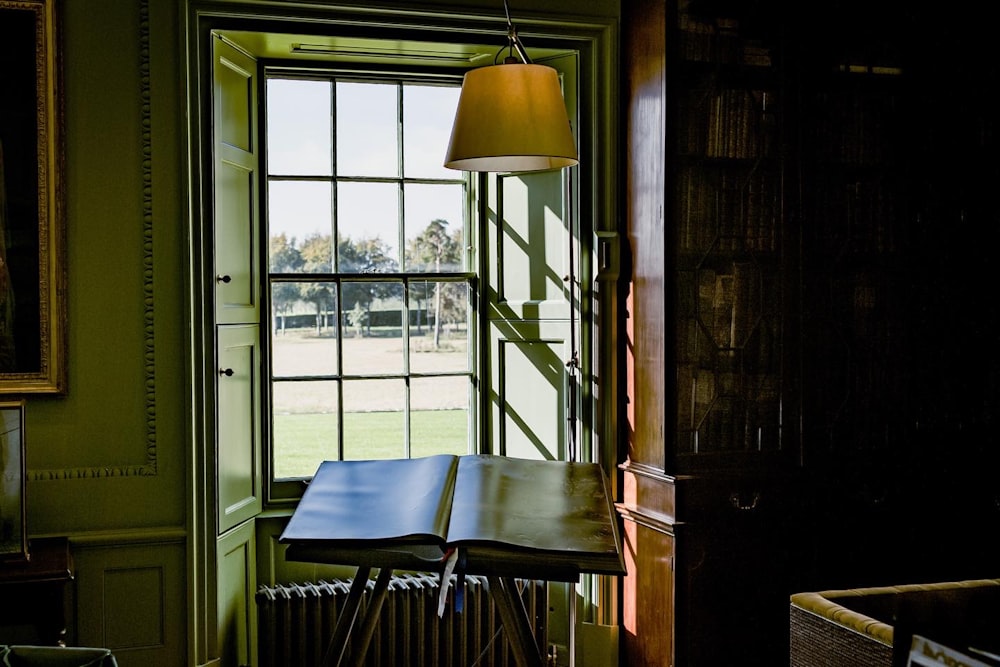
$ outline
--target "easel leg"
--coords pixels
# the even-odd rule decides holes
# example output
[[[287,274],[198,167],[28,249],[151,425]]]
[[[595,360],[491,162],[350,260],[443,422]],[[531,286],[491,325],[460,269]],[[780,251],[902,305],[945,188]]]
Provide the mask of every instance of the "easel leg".
[[[497,604],[503,625],[508,634],[511,646],[519,667],[542,667],[543,660],[534,642],[528,617],[522,601],[517,592],[516,585],[513,579],[509,577],[499,577],[491,575],[488,579],[490,592]]]
[[[323,667],[339,667],[344,661],[346,645],[351,636],[363,596],[371,571],[371,567],[359,567],[337,622],[334,634],[329,643],[323,662]],[[378,575],[358,633],[354,636],[355,642],[353,657],[347,664],[356,667],[363,665],[364,659],[377,622],[382,604],[387,594],[388,586],[393,572],[392,568],[381,568]]]
[[[393,572],[392,568],[381,568],[377,577],[362,625],[355,637],[357,643],[354,649],[352,667],[362,667],[366,653],[379,618],[381,606],[387,595],[388,585]]]
[[[323,662],[323,667],[340,667],[343,656],[356,619],[362,597],[368,581],[371,569],[370,567],[358,567],[346,600],[337,621],[334,633],[328,645]]]

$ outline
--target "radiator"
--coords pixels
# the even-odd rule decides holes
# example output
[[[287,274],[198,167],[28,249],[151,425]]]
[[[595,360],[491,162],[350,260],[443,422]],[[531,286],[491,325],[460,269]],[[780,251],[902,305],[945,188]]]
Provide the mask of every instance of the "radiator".
[[[363,664],[370,667],[517,667],[499,613],[488,591],[487,578],[469,575],[464,578],[462,611],[456,610],[456,579],[453,575],[444,614],[438,617],[439,578],[430,574],[394,574]],[[349,592],[351,579],[263,586],[256,592],[259,667],[319,667],[334,631],[338,615]],[[531,623],[536,645],[544,651],[547,640],[547,591],[545,581],[518,580],[517,584]],[[364,613],[374,585],[372,579],[363,598],[358,618]]]

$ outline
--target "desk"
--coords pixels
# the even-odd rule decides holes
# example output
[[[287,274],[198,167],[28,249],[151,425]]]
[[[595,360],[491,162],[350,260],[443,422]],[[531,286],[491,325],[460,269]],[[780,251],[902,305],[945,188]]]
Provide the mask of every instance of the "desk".
[[[29,560],[0,563],[0,594],[6,600],[19,600],[16,604],[0,604],[0,644],[35,644],[64,646],[66,642],[67,626],[72,603],[71,586],[74,576],[72,557],[67,537],[32,539],[29,545]]]
[[[542,667],[544,660],[532,637],[530,619],[516,591],[516,577],[550,581],[578,582],[580,575],[589,573],[619,576],[625,573],[620,543],[603,472],[598,464],[529,460],[487,455],[439,455],[424,458],[358,461],[326,461],[321,463],[278,541],[287,546],[287,560],[354,566],[358,569],[325,656],[324,667],[340,667],[348,637],[358,644],[349,664],[361,666],[394,570],[449,573],[485,576],[519,667]],[[379,569],[370,601],[358,631],[353,631],[362,596],[374,568]]]

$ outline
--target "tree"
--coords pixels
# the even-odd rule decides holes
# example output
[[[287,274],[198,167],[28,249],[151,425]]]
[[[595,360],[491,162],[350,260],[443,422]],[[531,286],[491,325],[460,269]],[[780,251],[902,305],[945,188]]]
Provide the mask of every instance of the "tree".
[[[284,233],[277,236],[272,236],[269,241],[269,272],[274,273],[292,273],[300,270],[304,263],[301,253],[295,246],[295,238],[289,240]],[[271,302],[273,326],[275,331],[285,331],[285,317],[299,299],[299,288],[296,284],[287,282],[273,282],[271,288]]]
[[[443,265],[461,265],[462,249],[460,228],[453,236],[448,233],[448,221],[441,219],[433,219],[421,234],[411,240],[408,249],[408,257],[415,271],[434,272],[439,273]],[[446,299],[444,282],[434,281],[434,301],[433,348],[439,348],[444,303]]]
[[[300,252],[303,260],[302,269],[303,273],[329,273],[332,268],[332,244],[331,235],[322,235],[317,233],[306,238],[301,247]],[[303,300],[314,304],[316,315],[316,330],[317,336],[321,334],[324,321],[323,314],[335,305],[335,295],[327,283],[302,282],[299,288],[299,296]]]
[[[434,283],[430,281],[409,281],[409,296],[411,300],[416,302],[417,306],[416,331],[417,335],[422,335],[422,328],[424,320],[424,304],[432,297],[434,290]]]
[[[453,327],[468,321],[469,288],[467,282],[449,282],[438,284],[441,297],[441,305],[440,316],[443,323],[452,323]]]
[[[363,337],[363,326],[366,322],[368,318],[367,313],[361,305],[360,303],[356,303],[353,309],[347,314],[348,322],[355,331],[355,337]]]
[[[398,262],[390,256],[390,248],[379,236],[354,242],[347,238],[341,241],[338,248],[339,269],[341,273],[353,273],[368,274],[394,272],[398,269]],[[373,302],[377,299],[387,299],[401,296],[401,285],[395,282],[345,281],[342,288],[344,303],[355,303],[356,309],[360,304],[366,315],[364,319],[366,333],[370,334],[371,319],[370,315]]]

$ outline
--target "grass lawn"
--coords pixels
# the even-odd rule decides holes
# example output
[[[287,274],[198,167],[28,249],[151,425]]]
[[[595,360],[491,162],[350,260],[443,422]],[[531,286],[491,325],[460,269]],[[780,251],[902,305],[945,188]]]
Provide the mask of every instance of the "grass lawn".
[[[276,478],[312,476],[321,461],[337,458],[336,445],[337,413],[313,414],[281,414],[275,416],[273,433],[275,442]],[[376,459],[404,457],[403,442],[404,425],[402,412],[345,412],[344,435],[345,459]],[[465,454],[468,446],[468,413],[464,410],[420,410],[411,412],[411,456],[416,457],[436,453]]]
[[[338,340],[327,331],[318,336],[312,328],[289,330],[272,336],[272,371],[279,377],[346,373],[380,375],[401,373],[403,366],[404,345],[410,346],[410,371],[422,372],[437,371],[461,372],[469,370],[466,333],[445,336],[439,349],[432,348],[426,335],[405,340],[398,336],[346,337],[340,341],[342,356],[338,355]],[[323,459],[337,459],[338,392],[334,380],[274,383],[272,397],[275,478],[310,477]],[[343,383],[344,459],[400,458],[406,456],[403,411],[407,396],[402,378],[344,379]],[[468,411],[471,390],[468,376],[413,378],[410,385],[410,457],[439,453],[466,454],[469,440]]]

